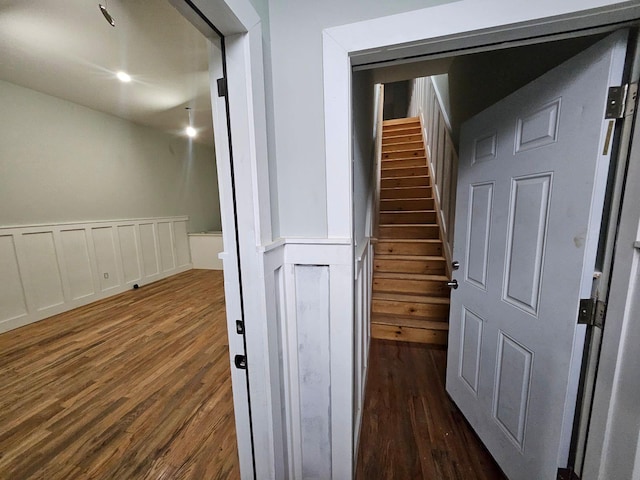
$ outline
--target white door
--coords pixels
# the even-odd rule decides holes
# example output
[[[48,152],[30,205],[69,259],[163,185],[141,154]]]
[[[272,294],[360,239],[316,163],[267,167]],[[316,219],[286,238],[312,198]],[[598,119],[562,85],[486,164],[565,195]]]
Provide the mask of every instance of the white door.
[[[590,296],[609,162],[613,121],[604,120],[608,86],[621,83],[627,32],[616,32],[464,123],[461,132],[454,254],[461,267],[454,275],[460,287],[452,292],[447,376],[447,390],[509,479],[551,480],[567,462],[585,329],[576,325],[579,300]]]

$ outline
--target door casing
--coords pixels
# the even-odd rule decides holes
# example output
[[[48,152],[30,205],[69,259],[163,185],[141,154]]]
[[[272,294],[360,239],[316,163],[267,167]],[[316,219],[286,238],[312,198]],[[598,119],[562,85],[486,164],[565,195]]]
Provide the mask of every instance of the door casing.
[[[504,2],[496,0],[482,5],[468,1],[464,1],[327,29],[323,33],[324,92],[331,92],[324,99],[328,232],[329,237],[344,237],[350,234],[353,222],[350,160],[352,148],[350,131],[351,119],[351,81],[352,69],[374,68],[395,59],[406,62],[414,58],[424,60],[537,43],[613,31],[623,26],[636,25],[640,19],[640,7],[637,3],[593,2],[569,1],[559,5],[546,2],[519,6],[522,10],[502,16],[495,14],[505,7]],[[350,349],[332,352],[336,363],[344,364],[354,355]],[[430,37],[424,37],[424,25],[430,25]],[[348,409],[341,405],[333,407]]]

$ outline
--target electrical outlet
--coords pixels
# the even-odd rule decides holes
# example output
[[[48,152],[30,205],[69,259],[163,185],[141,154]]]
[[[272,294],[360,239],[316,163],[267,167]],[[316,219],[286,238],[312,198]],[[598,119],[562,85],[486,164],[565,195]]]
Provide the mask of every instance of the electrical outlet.
[[[109,278],[109,274],[110,273],[106,272],[103,274],[104,278],[104,279],[108,279]]]

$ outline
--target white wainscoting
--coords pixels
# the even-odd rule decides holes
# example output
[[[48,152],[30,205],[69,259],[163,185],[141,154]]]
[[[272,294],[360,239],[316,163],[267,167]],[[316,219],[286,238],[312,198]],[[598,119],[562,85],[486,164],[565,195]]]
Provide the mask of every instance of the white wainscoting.
[[[124,291],[136,284],[143,285],[192,268],[187,236],[187,217],[160,218],[6,227],[0,228],[0,333],[7,331]]]
[[[453,249],[453,243],[457,181],[458,156],[450,132],[451,128],[441,103],[441,99],[430,76],[413,79],[412,97],[410,100],[409,115],[420,117],[426,147],[428,154],[430,174],[433,182],[436,209],[439,213],[438,221],[444,243],[444,253],[447,260],[446,264],[450,266]]]
[[[368,368],[370,340],[370,326],[373,271],[373,247],[368,237],[356,253],[355,278],[355,315],[354,338],[354,397],[354,462],[356,462],[359,442],[365,391]]]
[[[372,268],[372,248],[368,240],[359,247],[355,264],[353,248],[348,242],[330,240],[286,239],[274,244],[265,251],[264,260],[270,330],[277,332],[282,361],[279,367],[280,391],[271,394],[280,398],[283,410],[274,414],[283,418],[282,447],[288,470],[287,478],[343,479],[352,477],[360,429],[369,346],[369,323]],[[335,352],[345,353],[339,359]]]
[[[223,270],[223,262],[219,258],[219,254],[224,252],[223,237],[221,232],[210,231],[210,232],[188,233],[189,248],[191,255],[191,259],[194,269],[204,269]]]

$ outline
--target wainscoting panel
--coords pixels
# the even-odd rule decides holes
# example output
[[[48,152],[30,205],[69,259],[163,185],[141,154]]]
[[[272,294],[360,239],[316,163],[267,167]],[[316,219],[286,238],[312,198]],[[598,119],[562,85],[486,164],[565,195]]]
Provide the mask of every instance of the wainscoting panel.
[[[0,227],[0,333],[28,324],[126,290],[136,283],[142,285],[192,268],[186,231],[187,216],[167,218],[6,227]],[[160,274],[158,251],[161,247],[163,252],[164,268]]]
[[[121,225],[117,227],[120,248],[123,274],[125,283],[129,284],[140,280],[141,276],[140,262],[141,260],[138,246],[136,226],[132,225]]]
[[[187,232],[187,221],[174,221],[173,224],[175,252],[175,256],[178,267],[184,266],[190,264],[191,262],[189,243]]]
[[[143,223],[139,225],[144,272],[145,276],[150,277],[159,273],[159,263],[157,243],[156,227],[156,223]]]
[[[0,272],[2,272],[2,277],[3,288],[0,288],[0,318],[8,320],[16,320],[28,315],[27,305],[19,270],[14,240],[13,235],[2,235],[0,238]]]
[[[354,435],[354,451],[357,455],[364,402],[364,396],[366,383],[370,341],[370,326],[373,261],[373,246],[367,238],[356,251],[355,278],[355,297],[354,356],[355,367],[354,372],[354,413],[353,417],[354,423],[353,427]]]
[[[87,241],[87,236],[84,229],[69,229],[67,230],[60,230],[60,236],[64,261],[64,269],[68,283],[69,294],[70,300],[77,300],[94,294],[95,292],[93,281],[94,275],[91,265]]]
[[[100,227],[92,229],[92,234],[98,270],[98,274],[100,282],[100,289],[104,292],[118,287],[120,283],[118,272],[118,267],[116,259],[114,232],[112,227]]]
[[[22,244],[26,253],[23,263],[30,280],[27,289],[27,295],[31,297],[37,311],[43,311],[65,303],[64,295],[58,257],[54,242],[53,231],[26,233],[22,235]]]
[[[361,325],[356,336],[353,312],[354,275],[353,246],[348,243],[330,239],[306,240],[287,239],[284,244],[275,247],[265,255],[265,271],[267,295],[276,300],[267,304],[269,316],[279,322],[281,337],[283,391],[271,393],[281,397],[285,406],[283,426],[286,449],[285,456],[290,474],[285,478],[333,479],[351,478],[354,459],[354,350],[357,345],[369,345],[359,337],[369,328]],[[280,251],[284,251],[283,267],[278,263]],[[356,387],[359,392],[362,378],[359,374]]]
[[[158,222],[158,233],[162,271],[165,272],[172,270],[175,266],[174,244],[173,240],[172,225],[170,222]]]

